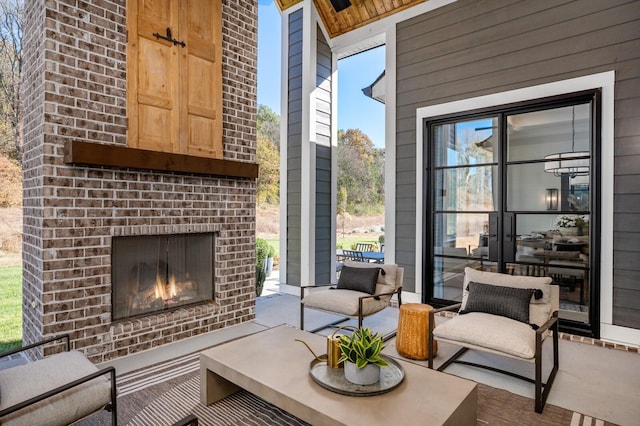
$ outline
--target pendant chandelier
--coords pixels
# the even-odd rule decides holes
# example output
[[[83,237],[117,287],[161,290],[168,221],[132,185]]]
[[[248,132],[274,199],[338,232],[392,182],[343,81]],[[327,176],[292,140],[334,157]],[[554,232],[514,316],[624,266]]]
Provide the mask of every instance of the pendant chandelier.
[[[582,175],[589,175],[590,158],[589,160],[590,153],[587,151],[575,152],[575,106],[572,106],[572,118],[571,125],[572,129],[571,148],[571,152],[563,152],[548,155],[544,157],[547,161],[544,166],[545,172],[552,173],[556,176],[568,175],[572,178]],[[588,157],[586,158],[575,158],[577,157]]]

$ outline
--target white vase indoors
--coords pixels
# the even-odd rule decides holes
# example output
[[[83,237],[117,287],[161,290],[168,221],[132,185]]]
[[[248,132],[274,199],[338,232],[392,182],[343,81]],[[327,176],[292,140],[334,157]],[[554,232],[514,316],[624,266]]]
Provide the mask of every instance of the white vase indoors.
[[[560,228],[560,231],[563,236],[576,236],[580,235],[580,228],[578,227],[564,227]]]

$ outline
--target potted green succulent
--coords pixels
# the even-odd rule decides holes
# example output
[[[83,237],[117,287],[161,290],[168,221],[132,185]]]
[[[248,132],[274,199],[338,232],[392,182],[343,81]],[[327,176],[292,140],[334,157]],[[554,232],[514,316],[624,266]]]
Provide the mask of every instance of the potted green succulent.
[[[372,333],[369,328],[365,327],[356,330],[350,335],[344,335],[340,336],[340,345],[341,356],[338,362],[344,362],[345,377],[349,382],[360,385],[369,385],[379,381],[380,373],[380,367],[386,367],[388,364],[380,354],[384,347],[382,337],[377,333]]]

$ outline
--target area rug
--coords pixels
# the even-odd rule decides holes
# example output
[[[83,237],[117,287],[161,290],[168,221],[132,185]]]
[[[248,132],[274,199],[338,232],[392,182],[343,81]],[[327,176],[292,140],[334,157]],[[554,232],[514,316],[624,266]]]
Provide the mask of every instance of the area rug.
[[[118,377],[119,396],[118,401],[118,424],[133,426],[167,426],[190,414],[196,414],[201,425],[223,426],[250,425],[256,426],[264,425],[302,426],[308,424],[248,392],[241,391],[209,406],[200,405],[199,364],[199,355],[195,353]],[[548,404],[541,415],[533,411],[533,400],[500,389],[478,384],[478,425],[507,425],[556,426],[560,425],[577,426],[583,425],[608,426],[612,424]],[[110,415],[106,412],[81,422],[81,426],[93,426],[109,424]],[[265,368],[269,368],[269,361],[265,359]]]

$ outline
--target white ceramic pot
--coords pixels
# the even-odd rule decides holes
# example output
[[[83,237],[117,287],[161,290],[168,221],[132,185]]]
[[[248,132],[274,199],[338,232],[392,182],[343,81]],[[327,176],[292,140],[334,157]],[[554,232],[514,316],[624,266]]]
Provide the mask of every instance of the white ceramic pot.
[[[562,227],[564,228],[560,228],[560,231],[563,236],[576,236],[580,235],[580,228],[576,227]]]
[[[349,382],[360,385],[370,385],[378,382],[380,378],[380,366],[373,364],[368,364],[363,368],[357,368],[355,363],[345,361],[344,368],[345,377]]]

